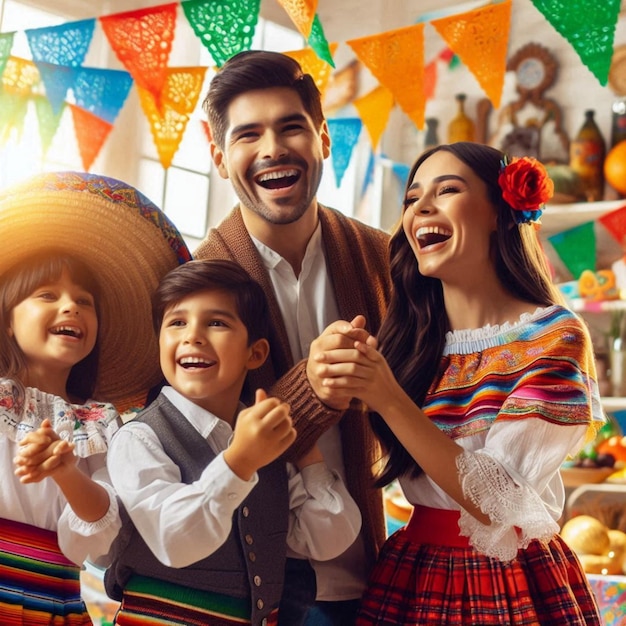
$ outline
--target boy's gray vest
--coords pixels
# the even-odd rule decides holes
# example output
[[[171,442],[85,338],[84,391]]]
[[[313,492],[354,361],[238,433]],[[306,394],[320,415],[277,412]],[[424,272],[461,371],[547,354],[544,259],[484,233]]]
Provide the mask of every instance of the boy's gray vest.
[[[121,507],[123,526],[112,547],[112,564],[105,574],[105,585],[108,596],[121,601],[125,585],[133,573],[162,580],[200,590],[206,590],[234,597],[251,599],[251,624],[260,624],[271,611],[278,606],[283,586],[289,509],[287,476],[285,463],[279,459],[259,471],[259,481],[240,507],[234,512],[232,530],[226,542],[210,556],[184,568],[168,568],[156,558],[139,534],[125,510]],[[206,441],[162,393],[158,398],[135,419],[149,425],[157,435],[166,453],[180,468],[182,482],[189,484],[198,479],[205,468],[216,456]]]

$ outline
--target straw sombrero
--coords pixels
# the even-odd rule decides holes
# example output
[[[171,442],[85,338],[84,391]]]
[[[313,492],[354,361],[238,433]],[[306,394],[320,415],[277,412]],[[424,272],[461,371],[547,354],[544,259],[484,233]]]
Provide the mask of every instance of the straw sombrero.
[[[124,182],[99,175],[74,172],[55,172],[35,176],[20,184],[0,192],[0,239],[3,243],[3,253],[0,257],[0,279],[5,272],[36,251],[48,248],[67,252],[79,258],[90,267],[101,283],[100,316],[100,364],[94,399],[115,403],[120,411],[145,397],[147,391],[161,380],[157,340],[151,323],[151,297],[159,281],[168,271],[192,258],[177,228],[154,204],[134,188]]]

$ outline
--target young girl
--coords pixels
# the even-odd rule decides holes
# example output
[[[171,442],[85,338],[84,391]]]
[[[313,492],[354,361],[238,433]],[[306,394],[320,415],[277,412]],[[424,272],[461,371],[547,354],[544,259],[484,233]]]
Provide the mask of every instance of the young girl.
[[[154,265],[172,268],[179,263],[169,236],[176,232],[153,221],[160,211],[122,182],[86,174],[56,173],[33,178],[24,185],[0,195],[0,236],[13,250],[0,258],[0,460],[3,477],[0,501],[0,623],[16,625],[92,624],[80,594],[79,571],[84,560],[105,556],[121,525],[117,503],[106,469],[106,453],[111,436],[118,429],[119,415],[113,403],[92,401],[99,389],[106,390],[106,398],[124,405],[126,395],[135,398],[142,387],[145,395],[148,381],[154,382],[158,363],[147,372],[135,369],[144,351],[154,355],[155,343],[150,328],[144,329],[143,319],[128,315],[128,300],[139,310],[150,308],[150,297],[158,277],[145,270],[152,254],[164,257]],[[122,340],[130,365],[124,368],[118,359],[102,360]],[[137,262],[142,275],[122,271],[125,264]],[[145,219],[143,211],[150,207],[150,219]],[[117,282],[101,278],[119,275]],[[136,235],[127,234],[130,227],[138,229]],[[105,331],[117,325],[117,333]]]
[[[394,288],[389,312],[377,340],[355,341],[355,375],[332,364],[332,353],[317,356],[330,385],[348,386],[379,415],[372,422],[387,454],[380,484],[398,478],[406,496],[415,507],[408,525],[388,538],[363,598],[358,625],[418,624],[423,625],[491,624],[588,626],[601,624],[594,598],[576,556],[558,536],[565,495],[559,469],[566,456],[575,454],[603,421],[589,336],[581,320],[559,303],[538,247],[534,224],[554,188],[541,165],[528,157],[507,163],[500,151],[480,144],[458,143],[439,147],[422,155],[412,169],[406,193],[403,218],[390,243],[391,270]]]

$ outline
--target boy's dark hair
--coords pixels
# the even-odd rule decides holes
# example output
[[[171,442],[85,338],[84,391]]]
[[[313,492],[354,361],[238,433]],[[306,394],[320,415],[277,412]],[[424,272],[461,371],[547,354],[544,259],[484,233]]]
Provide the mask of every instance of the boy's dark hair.
[[[281,87],[291,88],[297,92],[306,111],[310,116],[316,128],[320,128],[324,120],[321,101],[321,95],[311,75],[304,73],[297,61],[282,53],[267,51],[252,50],[239,53],[230,58],[220,69],[211,82],[202,106],[207,116],[213,139],[219,148],[224,149],[225,136],[228,125],[228,107],[235,98],[244,93],[253,90]]]
[[[270,327],[269,308],[265,294],[261,286],[246,271],[232,260],[192,260],[171,270],[161,281],[153,297],[153,321],[155,332],[159,333],[166,310],[182,301],[186,297],[201,291],[222,291],[234,295],[237,313],[248,332],[248,346],[259,339],[268,338]]]
[[[12,310],[36,290],[39,286],[59,279],[63,271],[67,271],[71,279],[91,294],[94,298],[97,318],[100,326],[99,298],[101,292],[99,282],[87,265],[64,252],[49,249],[40,251],[12,268],[0,277],[0,328],[5,329],[0,335],[0,376],[21,379],[28,370],[25,356],[14,337],[7,332],[10,326]],[[84,400],[91,398],[95,388],[97,380],[99,357],[99,341],[100,329],[98,334],[94,348],[86,357],[72,367],[68,379],[66,389],[70,396]]]

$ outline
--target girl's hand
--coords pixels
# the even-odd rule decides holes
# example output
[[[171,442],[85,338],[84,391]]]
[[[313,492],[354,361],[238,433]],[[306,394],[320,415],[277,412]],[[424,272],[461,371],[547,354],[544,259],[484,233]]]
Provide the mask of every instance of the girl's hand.
[[[289,448],[295,439],[296,432],[292,424],[289,405],[275,398],[268,398],[266,392],[259,389],[256,393],[254,405],[242,411],[237,417],[232,442],[224,454],[224,458],[234,473],[244,480],[250,480],[257,470],[273,461]]]
[[[19,477],[22,483],[38,482],[49,476],[54,476],[75,467],[77,460],[73,452],[75,445],[61,439],[52,427],[50,420],[45,419],[37,430],[26,435],[20,442],[20,451],[13,461],[16,467],[15,475]]]

